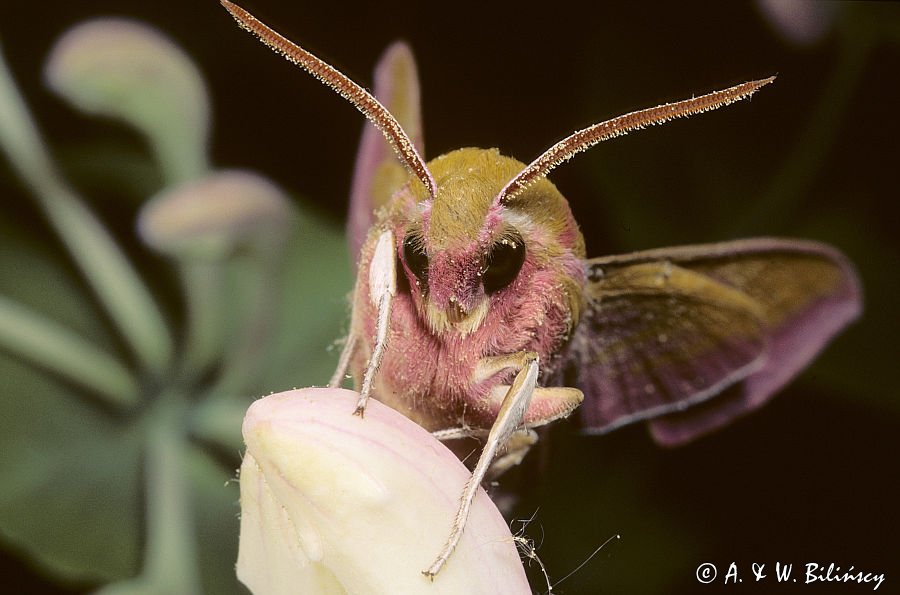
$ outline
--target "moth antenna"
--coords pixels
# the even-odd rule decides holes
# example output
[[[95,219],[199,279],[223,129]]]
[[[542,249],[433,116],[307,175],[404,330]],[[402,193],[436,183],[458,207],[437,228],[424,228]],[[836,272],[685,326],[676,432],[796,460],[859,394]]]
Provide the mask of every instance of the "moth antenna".
[[[415,148],[411,140],[393,115],[370,93],[332,66],[284,37],[257,19],[244,9],[228,0],[220,0],[222,6],[228,10],[242,28],[254,34],[265,44],[291,62],[297,65],[334,90],[351,103],[361,112],[379,129],[409,172],[422,182],[431,198],[436,195],[436,184],[423,159]]]
[[[495,199],[495,203],[503,204],[549,173],[553,169],[578,153],[604,141],[650,125],[663,123],[676,118],[690,116],[722,107],[749,97],[763,86],[774,81],[775,75],[764,79],[746,82],[729,88],[686,100],[662,105],[629,113],[591,126],[578,131],[558,142],[533,161],[504,187]]]

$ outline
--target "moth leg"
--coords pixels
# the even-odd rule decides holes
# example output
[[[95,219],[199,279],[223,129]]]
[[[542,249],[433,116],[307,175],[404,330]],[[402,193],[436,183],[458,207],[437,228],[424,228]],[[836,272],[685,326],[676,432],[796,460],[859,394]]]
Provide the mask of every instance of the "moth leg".
[[[396,266],[394,233],[390,230],[385,230],[378,238],[369,269],[369,297],[373,305],[378,308],[375,337],[375,344],[364,374],[363,382],[354,415],[363,416],[367,402],[371,394],[375,375],[382,361],[387,344],[393,297],[396,293]]]
[[[583,393],[578,389],[566,387],[537,387],[534,392],[532,401],[524,416],[524,425],[531,427],[539,426],[567,416],[583,402]],[[522,352],[505,355],[485,357],[479,360],[472,378],[473,383],[482,382],[497,373],[509,368],[521,368]],[[497,410],[502,406],[502,402],[507,392],[509,387],[505,385],[497,385],[492,388],[490,398]]]
[[[432,578],[438,573],[449,558],[461,538],[470,510],[478,489],[498,451],[509,439],[513,432],[520,427],[535,388],[538,376],[538,355],[533,352],[521,352],[510,356],[510,363],[518,363],[519,371],[504,398],[497,417],[488,435],[487,441],[473,472],[466,484],[461,498],[459,507],[451,529],[451,534],[439,555],[423,574]]]
[[[524,415],[522,424],[530,428],[538,427],[568,416],[583,402],[583,393],[579,389],[567,387],[536,387],[530,404]],[[497,385],[492,388],[490,397],[498,409],[502,406],[502,401],[508,389],[506,385]]]
[[[511,354],[495,356],[490,356],[481,358],[476,365],[475,371],[471,379],[473,383],[481,382],[489,378],[500,371],[511,368],[520,370],[524,367],[526,360],[532,356],[536,359],[537,355],[533,352],[517,352]],[[509,389],[505,385],[503,389]]]
[[[328,384],[328,388],[337,388],[342,385],[348,369],[350,361],[355,351],[357,342],[357,335],[351,332],[347,338],[342,350],[337,367]]]
[[[490,480],[500,476],[508,470],[520,464],[524,457],[538,440],[538,433],[528,428],[520,428],[512,433],[505,446],[505,452],[501,453],[491,462],[485,480]],[[456,428],[450,428],[432,432],[432,436],[442,442],[466,439],[475,439],[483,441],[487,438],[489,431],[481,429],[463,426]],[[535,388],[535,394],[541,389]]]
[[[522,421],[524,427],[514,433],[507,444],[505,453],[500,455],[492,464],[488,473],[488,479],[496,478],[511,468],[519,464],[538,439],[537,433],[531,429],[570,415],[583,402],[583,394],[579,389],[564,387],[536,387]],[[491,395],[501,407],[509,386],[499,385],[492,388]]]
[[[446,441],[470,438],[483,439],[487,437],[489,431],[463,425],[463,426],[433,431],[431,435],[441,442]]]
[[[578,389],[566,387],[535,387],[529,405],[521,424],[527,428],[542,426],[571,414],[583,402],[583,393]],[[486,440],[489,430],[462,425],[431,432],[433,436],[441,442],[464,439],[473,439]],[[490,474],[494,477],[519,463],[530,446],[537,442],[537,437],[530,439],[523,436],[521,441],[516,442],[518,432],[525,434],[531,431],[523,428],[514,434],[507,445],[507,450],[510,454],[520,449],[517,444],[524,446],[516,461],[506,466],[499,465],[508,456],[502,456],[494,461],[493,467],[498,467],[499,472]],[[506,394],[510,389],[509,385],[496,385],[491,390],[491,400],[497,403],[497,410],[501,407]]]
[[[489,481],[500,476],[508,470],[520,464],[525,456],[538,441],[538,436],[537,432],[529,428],[521,428],[512,433],[506,444],[505,452],[496,457],[489,467],[486,478]]]

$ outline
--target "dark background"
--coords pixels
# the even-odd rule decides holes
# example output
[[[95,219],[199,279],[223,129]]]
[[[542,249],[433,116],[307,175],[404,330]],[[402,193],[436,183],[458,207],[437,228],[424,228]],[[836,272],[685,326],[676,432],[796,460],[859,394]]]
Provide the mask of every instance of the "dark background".
[[[562,423],[530,469],[539,468],[515,512],[520,517],[536,516],[526,533],[542,543],[538,552],[554,580],[566,575],[612,534],[622,535],[553,592],[564,593],[697,593],[719,591],[723,584],[698,585],[693,573],[700,563],[739,564],[744,582],[724,592],[865,592],[869,586],[748,584],[751,562],[830,563],[888,574],[879,592],[898,592],[898,463],[900,396],[896,381],[898,233],[897,202],[900,6],[893,4],[835,4],[827,31],[812,44],[792,44],[753,3],[572,5],[474,4],[295,2],[257,0],[243,4],[255,15],[367,86],[378,54],[396,37],[410,41],[420,66],[428,158],[461,146],[495,147],[526,162],[567,133],[610,116],[777,73],[778,80],[747,103],[603,144],[555,171],[551,178],[569,199],[586,235],[590,255],[755,235],[805,236],[835,244],[859,266],[866,294],[865,318],[837,339],[821,359],[765,409],[712,436],[677,450],[660,450],[639,426],[602,438],[582,437]],[[128,15],[157,25],[190,53],[208,78],[214,107],[213,157],[218,165],[257,168],[341,223],[362,117],[342,100],[241,32],[217,2],[14,2],[4,7],[0,31],[6,57],[57,156],[98,138],[113,136],[141,147],[126,129],[80,116],[46,91],[40,77],[42,63],[55,38],[72,24],[97,15]],[[4,553],[1,573],[28,594],[83,592],[41,577],[20,553]],[[100,198],[94,206],[127,245],[137,205]],[[3,200],[4,217],[45,231],[40,215],[32,206]],[[346,293],[349,286],[321,290]]]

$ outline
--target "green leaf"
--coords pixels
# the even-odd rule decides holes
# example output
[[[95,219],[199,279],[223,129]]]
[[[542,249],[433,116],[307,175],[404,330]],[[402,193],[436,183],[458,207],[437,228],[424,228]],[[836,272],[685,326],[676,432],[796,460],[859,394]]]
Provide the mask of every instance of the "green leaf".
[[[252,382],[242,382],[243,392],[235,392],[234,365],[223,371],[226,376],[212,389],[211,394],[194,412],[191,429],[201,438],[228,449],[241,447],[240,426],[244,411],[254,397],[297,387],[326,385],[336,367],[339,350],[332,347],[345,334],[349,320],[348,295],[353,283],[344,233],[313,211],[300,206],[296,216],[297,231],[290,239],[278,275],[267,273],[247,255],[234,259],[225,266],[227,274],[225,296],[227,314],[224,318],[226,343],[246,340],[246,318],[258,304],[260,290],[267,291],[268,318],[257,322],[256,345],[253,356],[258,363],[249,369],[244,361],[236,362],[241,368],[237,376],[253,375]]]
[[[32,189],[35,197],[81,271],[140,358],[152,369],[158,371],[168,365],[172,349],[171,338],[156,304],[129,261],[109,233],[93,213],[60,177],[38,132],[37,127],[4,61],[0,55],[0,146],[24,183]]]
[[[140,505],[140,442],[132,427],[121,423],[104,410],[94,407],[67,387],[4,354],[0,354],[0,374],[7,387],[0,402],[0,474],[3,478],[3,488],[0,492],[0,532],[44,567],[65,578],[90,581],[106,581],[128,576],[136,570],[139,557],[140,531],[142,511]]]
[[[140,443],[133,429],[87,396],[6,353],[0,351],[0,376],[5,381],[0,407],[0,471],[4,487],[0,492],[0,533],[36,560],[38,564],[63,577],[91,581],[102,581],[125,577],[134,572],[139,558],[141,516],[140,497]],[[54,262],[43,248],[23,239],[22,234],[0,222],[0,294],[19,301],[110,352],[116,352],[107,328],[66,269]]]
[[[113,344],[112,334],[97,310],[89,305],[86,293],[73,274],[58,261],[59,254],[53,254],[54,242],[35,242],[33,230],[22,230],[0,218],[0,291],[3,295],[46,315],[61,324],[68,327],[86,339],[101,345]],[[25,231],[32,232],[29,238]],[[51,286],[54,291],[46,291]]]
[[[298,387],[327,384],[337,362],[339,350],[330,348],[345,334],[349,324],[349,294],[353,286],[353,274],[345,237],[342,231],[309,210],[299,210],[297,232],[288,248],[276,328],[277,332],[271,352],[264,364],[265,391],[272,392]]]

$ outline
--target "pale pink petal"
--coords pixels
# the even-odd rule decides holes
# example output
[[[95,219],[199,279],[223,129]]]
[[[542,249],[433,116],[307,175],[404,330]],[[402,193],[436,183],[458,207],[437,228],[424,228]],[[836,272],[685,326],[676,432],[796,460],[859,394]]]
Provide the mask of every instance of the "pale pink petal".
[[[295,593],[364,593],[368,594],[425,593],[531,593],[507,524],[485,492],[479,492],[460,545],[433,583],[422,574],[446,541],[468,471],[452,453],[419,426],[378,401],[370,401],[364,418],[352,416],[358,394],[343,389],[303,389],[273,395],[255,402],[248,411],[242,428],[247,451],[241,471],[241,539],[237,570],[240,580],[258,594]]]

